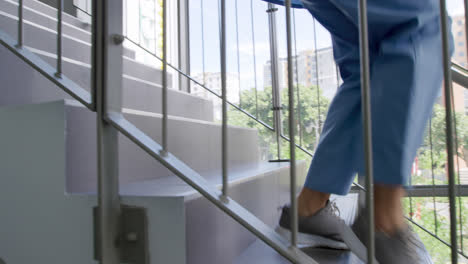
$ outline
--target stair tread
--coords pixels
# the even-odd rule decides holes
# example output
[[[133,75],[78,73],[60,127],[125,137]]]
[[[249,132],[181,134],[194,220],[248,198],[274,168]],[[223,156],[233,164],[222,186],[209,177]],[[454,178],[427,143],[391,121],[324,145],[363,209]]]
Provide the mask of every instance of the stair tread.
[[[157,196],[184,197],[187,201],[201,196],[194,189],[177,177],[174,176],[140,181],[124,184],[120,190],[121,194],[126,195],[149,196]],[[229,183],[231,187],[238,184],[253,180],[259,177],[265,176],[272,172],[289,168],[289,163],[280,163],[260,162],[252,166],[245,166],[233,168],[229,171]],[[221,187],[222,181],[221,175],[217,174],[208,174],[202,176],[216,186]]]
[[[288,261],[267,245],[260,240],[255,240],[237,259],[235,264],[285,264],[290,262]],[[357,258],[354,254],[349,251],[320,248],[310,248],[302,250],[319,263],[350,264],[361,264],[363,262]],[[358,211],[358,195],[354,193],[343,196],[332,195],[330,199],[335,202],[340,211],[340,215],[348,225],[353,223]]]

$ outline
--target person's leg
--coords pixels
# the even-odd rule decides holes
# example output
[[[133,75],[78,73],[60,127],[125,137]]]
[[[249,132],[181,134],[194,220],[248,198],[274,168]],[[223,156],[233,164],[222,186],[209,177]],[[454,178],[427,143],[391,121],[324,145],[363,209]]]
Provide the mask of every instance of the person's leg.
[[[433,0],[417,1],[396,1],[373,0],[368,2],[368,7],[371,47],[371,83],[373,127],[374,172],[376,185],[376,224],[384,230],[391,231],[401,226],[403,217],[400,200],[404,193],[402,187],[407,181],[412,163],[422,139],[424,128],[430,116],[432,107],[439,91],[442,78],[440,36],[437,1]],[[346,194],[353,178],[354,173],[358,171],[363,172],[362,131],[359,72],[359,60],[356,1],[339,0],[331,1],[303,0],[305,6],[332,34],[335,55],[344,83],[338,92],[331,105],[317,151],[311,164],[305,186],[299,197],[299,209],[301,215],[311,215],[323,205],[329,193]],[[334,8],[337,14],[330,16],[327,11]],[[387,194],[387,199],[378,199],[383,193]],[[389,207],[394,210],[379,210]]]
[[[304,7],[331,33],[335,60],[339,68],[343,83],[337,92],[331,103],[319,142],[308,173],[305,185],[298,198],[298,206],[299,216],[311,216],[326,205],[331,193],[343,195],[347,193],[356,172],[356,154],[358,146],[356,138],[361,136],[361,107],[359,50],[358,37],[358,29],[354,22],[349,18],[348,14],[344,13],[328,0],[317,1],[313,0],[303,0]]]

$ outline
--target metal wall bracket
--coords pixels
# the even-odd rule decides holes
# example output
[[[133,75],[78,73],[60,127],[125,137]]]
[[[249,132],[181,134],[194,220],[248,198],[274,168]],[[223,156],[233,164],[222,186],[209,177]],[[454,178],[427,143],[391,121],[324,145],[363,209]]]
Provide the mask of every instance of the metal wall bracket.
[[[119,236],[116,240],[116,245],[119,249],[121,263],[138,264],[149,264],[148,235],[147,213],[146,212],[146,208],[122,205],[121,207],[120,228]],[[99,261],[101,259],[100,240],[99,212],[98,207],[93,207],[94,233],[94,259]]]

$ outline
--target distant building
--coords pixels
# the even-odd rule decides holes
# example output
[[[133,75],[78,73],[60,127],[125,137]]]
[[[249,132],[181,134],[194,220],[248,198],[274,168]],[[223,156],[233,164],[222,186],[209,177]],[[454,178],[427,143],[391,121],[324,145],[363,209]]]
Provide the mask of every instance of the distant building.
[[[217,72],[214,73],[210,72],[205,73],[199,73],[194,76],[195,79],[206,87],[218,94],[221,95],[221,73]],[[194,85],[191,89],[191,93],[204,98],[209,99],[213,102],[214,106],[214,116],[216,120],[221,120],[222,116],[222,111],[221,107],[222,103],[221,99],[214,95],[210,92],[204,88],[198,85]],[[227,94],[226,96],[228,101],[235,104],[238,104],[240,100],[239,95],[239,82],[238,75],[233,73],[227,73],[226,88]]]
[[[308,50],[300,52],[298,55],[293,57],[293,73],[294,83],[299,83],[299,85],[309,87],[318,85],[323,92],[323,95],[328,98],[332,98],[336,92],[338,86],[341,82],[339,75],[337,75],[337,69],[334,61],[332,47],[316,50]],[[278,67],[278,78],[280,90],[286,88],[288,83],[287,72],[287,58],[279,58]],[[271,72],[271,62],[269,60],[264,66],[264,87],[271,87],[272,83]],[[316,66],[316,62],[318,62],[318,67]],[[317,74],[318,76],[318,84],[317,81]]]
[[[454,61],[460,65],[466,68],[468,64],[467,63],[467,48],[466,43],[465,24],[465,20],[464,16],[457,16],[451,18],[453,19],[452,26],[452,32],[454,39],[455,50],[451,60]],[[459,112],[465,112],[468,116],[468,93],[466,89],[454,83],[453,85],[454,89],[454,98],[455,110]]]

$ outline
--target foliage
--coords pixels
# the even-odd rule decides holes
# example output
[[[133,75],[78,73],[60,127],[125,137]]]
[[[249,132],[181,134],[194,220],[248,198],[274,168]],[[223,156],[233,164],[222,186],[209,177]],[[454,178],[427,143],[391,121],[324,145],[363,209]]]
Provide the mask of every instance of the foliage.
[[[435,175],[434,184],[446,184],[446,162],[447,158],[445,140],[445,109],[440,105],[435,105],[431,125],[431,134],[427,133],[424,139],[424,145],[419,151],[419,168],[427,172],[422,175],[412,175],[413,184],[432,184],[432,169]],[[320,89],[318,97],[316,87],[300,87],[300,113],[296,99],[295,106],[297,133],[296,142],[312,153],[316,146],[319,132],[329,105],[328,99],[322,96]],[[450,242],[450,225],[448,203],[448,198],[426,198],[405,198],[404,203],[405,210],[412,213],[412,220],[430,231],[446,242]],[[257,92],[258,104],[258,109],[256,105],[255,89],[246,90],[242,92],[242,108],[273,128],[274,121],[271,100],[271,87]],[[276,134],[235,109],[230,109],[229,116],[230,125],[245,126],[258,129],[260,143],[264,152],[264,159],[276,159]],[[429,252],[434,262],[443,264],[450,263],[450,248],[420,228],[413,225],[414,230],[421,238]],[[456,113],[458,144],[458,156],[468,163],[468,118],[462,113]],[[458,233],[459,247],[468,253],[468,234],[463,233],[468,229],[468,198],[458,198],[457,207],[457,213],[460,217],[457,225],[459,229],[461,223],[464,241],[462,247],[460,229]],[[282,122],[284,135],[288,135],[288,113],[287,106],[288,98],[286,88],[281,93],[283,112]],[[286,159],[289,155],[289,143],[282,139],[282,150],[281,157]],[[298,158],[310,160],[309,156],[300,151],[296,151]],[[461,256],[459,263],[468,263],[468,260]],[[320,97],[320,119],[318,104]],[[299,123],[302,129],[300,134]],[[432,141],[432,154],[431,151],[431,139]]]
[[[421,168],[426,169],[434,169],[435,174],[445,173],[445,166],[447,158],[446,153],[446,136],[445,129],[446,125],[445,118],[445,108],[440,105],[435,105],[433,115],[431,122],[431,131],[426,134],[424,141],[424,147],[420,149],[419,159]],[[456,125],[456,134],[458,141],[458,147],[457,152],[459,157],[468,163],[468,117],[463,113],[456,113],[455,117]],[[432,151],[432,159],[431,156],[431,149]],[[453,135],[454,139],[455,135]]]
[[[305,87],[301,86],[296,90],[295,97],[295,102],[294,113],[297,114],[296,119],[296,142],[312,153],[318,140],[319,130],[319,124],[322,126],[329,104],[329,100],[323,96],[321,90],[314,87]],[[265,89],[257,91],[257,96],[255,89],[244,90],[241,94],[242,103],[241,108],[259,119],[271,127],[274,127],[274,117],[272,107],[272,91],[271,87],[266,87]],[[277,152],[276,133],[259,124],[258,122],[235,109],[230,109],[228,121],[232,125],[248,127],[258,129],[260,144],[263,151],[265,159],[277,159]],[[288,113],[288,90],[284,88],[281,92],[282,112],[282,117],[283,135],[289,138]],[[285,140],[281,140],[281,158],[289,158],[289,143]],[[296,151],[297,155],[297,159],[309,160],[310,156],[301,151]],[[297,100],[297,91],[299,91],[299,104]],[[320,118],[318,114],[320,108]]]

